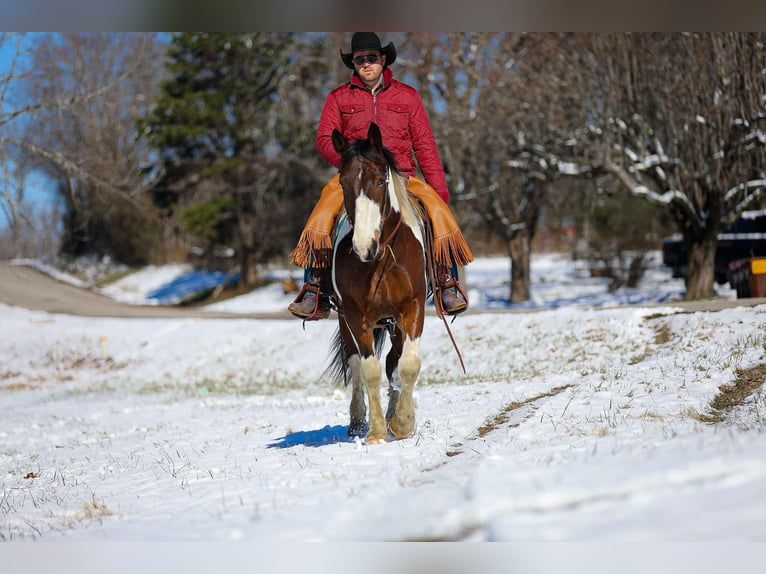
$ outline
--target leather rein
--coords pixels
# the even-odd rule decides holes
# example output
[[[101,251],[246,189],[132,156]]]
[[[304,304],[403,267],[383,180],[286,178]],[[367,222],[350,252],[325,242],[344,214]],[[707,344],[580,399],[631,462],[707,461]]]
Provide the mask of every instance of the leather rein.
[[[379,253],[382,253],[385,257],[386,247],[391,252],[390,244],[396,235],[401,225],[403,218],[400,210],[398,221],[391,232],[379,245]],[[388,167],[386,174],[386,180],[387,192],[385,196],[385,200],[383,212],[384,212],[384,219],[390,216],[393,209],[393,205],[390,196],[390,192],[388,189],[391,176],[391,169]]]

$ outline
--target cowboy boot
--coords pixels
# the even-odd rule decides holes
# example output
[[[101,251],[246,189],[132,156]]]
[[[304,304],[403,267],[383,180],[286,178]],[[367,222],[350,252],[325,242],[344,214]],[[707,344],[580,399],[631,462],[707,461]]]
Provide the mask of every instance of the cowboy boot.
[[[458,283],[457,274],[457,268],[454,264],[451,269],[440,266],[437,273],[439,285],[439,290],[441,294],[441,302],[444,312],[448,315],[456,315],[466,310],[468,306],[467,297]]]
[[[288,306],[288,310],[295,316],[307,321],[324,319],[329,316],[331,308],[328,294],[329,290],[329,285],[330,273],[329,269],[307,268],[306,270],[304,283],[301,290],[294,301]]]

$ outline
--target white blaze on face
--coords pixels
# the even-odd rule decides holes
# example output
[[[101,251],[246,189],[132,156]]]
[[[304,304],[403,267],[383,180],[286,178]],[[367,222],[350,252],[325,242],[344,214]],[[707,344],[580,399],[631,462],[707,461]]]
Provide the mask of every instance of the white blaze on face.
[[[362,192],[356,200],[355,207],[354,227],[352,241],[354,251],[363,259],[369,254],[374,244],[379,241],[382,213],[379,205],[370,199]]]

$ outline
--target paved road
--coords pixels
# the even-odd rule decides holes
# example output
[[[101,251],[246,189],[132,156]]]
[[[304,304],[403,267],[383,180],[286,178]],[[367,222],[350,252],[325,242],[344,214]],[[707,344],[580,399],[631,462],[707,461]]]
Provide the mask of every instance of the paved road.
[[[297,321],[288,311],[268,313],[234,313],[207,311],[199,308],[181,307],[145,306],[121,303],[103,295],[59,281],[31,267],[11,265],[0,261],[0,303],[13,306],[56,313],[93,317],[158,318],[181,318],[185,317],[214,318],[288,319]],[[715,311],[725,308],[766,304],[766,297],[735,300],[721,299],[697,301],[665,303],[656,306],[676,306],[690,312],[697,311]]]
[[[232,313],[208,311],[191,307],[171,307],[125,304],[98,293],[59,281],[52,277],[31,267],[12,265],[0,261],[0,303],[8,305],[49,312],[92,317],[157,318],[176,318],[187,317],[210,318],[247,318],[294,319],[289,312],[261,313]]]

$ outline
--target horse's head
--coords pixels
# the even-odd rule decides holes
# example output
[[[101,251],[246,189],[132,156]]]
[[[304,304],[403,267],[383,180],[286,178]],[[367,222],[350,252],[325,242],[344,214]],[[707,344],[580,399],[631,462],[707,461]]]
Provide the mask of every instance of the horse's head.
[[[389,194],[389,183],[392,176],[391,167],[395,165],[392,154],[383,146],[379,127],[371,122],[366,139],[359,139],[349,143],[337,130],[333,130],[332,139],[335,149],[341,156],[340,181],[344,194],[344,204],[353,228],[352,244],[355,252],[362,261],[372,261],[378,257],[384,220],[391,213],[399,210],[394,194]]]

